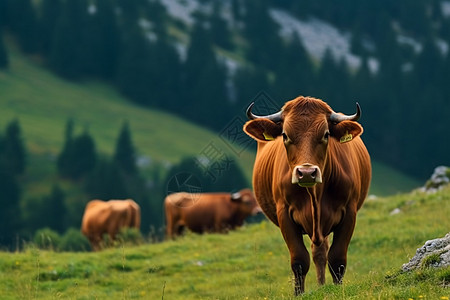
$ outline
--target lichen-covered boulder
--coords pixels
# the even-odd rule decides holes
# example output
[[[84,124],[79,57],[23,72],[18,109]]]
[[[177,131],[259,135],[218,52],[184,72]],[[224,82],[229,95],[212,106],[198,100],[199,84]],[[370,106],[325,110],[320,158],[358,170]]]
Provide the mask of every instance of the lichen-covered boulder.
[[[440,166],[436,167],[431,177],[426,183],[423,189],[428,192],[434,192],[438,190],[444,186],[450,183],[450,168],[445,166]]]
[[[402,266],[402,271],[410,271],[419,268],[434,267],[438,268],[439,267],[450,266],[450,232],[445,237],[431,240],[427,241],[422,247],[418,248],[414,257],[407,263]]]

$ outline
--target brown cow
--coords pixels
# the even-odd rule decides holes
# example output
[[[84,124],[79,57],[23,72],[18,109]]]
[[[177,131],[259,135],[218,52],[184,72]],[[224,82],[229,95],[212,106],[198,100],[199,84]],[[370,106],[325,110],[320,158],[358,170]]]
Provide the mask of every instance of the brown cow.
[[[244,219],[251,215],[254,215],[261,211],[256,201],[252,192],[248,189],[244,189],[236,193],[201,193],[197,194],[185,193],[176,193],[168,195],[165,200],[166,226],[167,224],[166,232],[168,237],[171,238],[181,234],[185,226],[192,231],[197,233],[210,232],[225,232],[230,229],[234,229],[243,224]]]
[[[319,284],[325,284],[325,268],[327,263],[335,284],[341,283],[347,265],[347,249],[354,230],[357,212],[362,205],[367,195],[371,178],[371,165],[369,155],[360,137],[363,130],[358,122],[361,112],[357,103],[357,114],[350,116],[336,113],[323,101],[308,97],[299,97],[286,103],[280,112],[267,116],[256,116],[251,111],[253,102],[246,111],[250,120],[244,126],[244,131],[258,142],[253,174],[253,184],[256,197],[263,211],[274,224],[279,226],[290,253],[292,270],[295,278],[294,291],[296,295],[304,292],[304,281],[310,265],[310,258],[301,236],[306,233],[312,241],[311,247]],[[333,243],[329,249],[328,236],[333,232]]]
[[[104,234],[108,234],[111,240],[111,241],[115,240],[116,234],[124,227],[136,228],[139,229],[141,220],[139,205],[134,201],[130,199],[125,200],[109,200],[111,201],[94,200],[90,201],[86,206],[82,221],[82,233],[87,237],[91,244],[92,250],[97,251],[101,249],[101,244]]]

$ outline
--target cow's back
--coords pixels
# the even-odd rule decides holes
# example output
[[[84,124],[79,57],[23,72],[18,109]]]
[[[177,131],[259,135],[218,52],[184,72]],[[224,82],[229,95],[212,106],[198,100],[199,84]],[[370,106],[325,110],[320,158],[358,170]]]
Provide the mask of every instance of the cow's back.
[[[102,224],[104,224],[108,218],[109,213],[109,206],[106,201],[96,200],[91,200],[86,206],[82,221],[82,231],[86,236],[102,234],[106,232]]]

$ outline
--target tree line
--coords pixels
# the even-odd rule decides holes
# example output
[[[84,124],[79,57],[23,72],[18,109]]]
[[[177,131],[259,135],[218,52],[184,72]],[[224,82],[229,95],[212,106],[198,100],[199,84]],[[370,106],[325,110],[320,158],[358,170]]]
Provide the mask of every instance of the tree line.
[[[76,135],[74,134],[75,122],[71,119],[67,120],[64,142],[54,162],[56,171],[49,193],[42,196],[31,194],[23,195],[27,184],[29,154],[26,148],[19,120],[15,119],[6,125],[5,132],[0,134],[0,188],[2,192],[0,199],[0,247],[10,249],[23,246],[22,242],[32,241],[47,248],[52,245],[42,240],[42,235],[61,242],[52,246],[65,250],[88,250],[88,244],[80,232],[81,221],[85,206],[89,200],[96,199],[108,200],[133,198],[140,206],[142,218],[140,232],[153,240],[162,238],[165,221],[163,209],[163,201],[166,195],[173,192],[193,192],[180,186],[169,188],[169,184],[176,176],[178,180],[187,174],[196,180],[196,192],[229,191],[236,191],[249,185],[241,169],[231,161],[228,167],[222,169],[220,176],[213,177],[200,165],[197,157],[186,157],[179,163],[167,168],[157,164],[150,169],[151,175],[144,176],[138,162],[137,150],[134,145],[129,123],[125,121],[118,135],[113,155],[110,157],[96,151],[95,141],[87,129]]]
[[[440,142],[447,132],[445,119],[450,111],[448,82],[450,78],[450,53],[437,40],[450,44],[449,18],[442,14],[441,1],[424,0],[401,4],[390,1],[345,1],[338,4],[331,0],[305,1],[231,0],[231,20],[226,20],[221,13],[223,5],[219,0],[200,1],[211,5],[211,13],[196,12],[193,26],[171,19],[160,1],[91,0],[44,0],[36,2],[29,0],[0,0],[0,27],[11,34],[25,53],[41,55],[44,64],[56,74],[70,80],[97,78],[110,82],[132,101],[142,105],[166,110],[219,132],[235,115],[242,115],[242,111],[259,91],[264,90],[280,105],[300,94],[321,98],[339,111],[352,112],[355,100],[360,102],[364,113],[362,123],[365,129],[364,138],[373,157],[400,169],[420,179],[428,177],[434,167],[447,161],[448,146]],[[300,18],[319,17],[351,33],[352,52],[361,58],[361,66],[356,69],[350,67],[345,60],[337,58],[328,50],[319,62],[311,58],[299,37],[283,38],[279,35],[279,27],[270,16],[270,6],[285,8]],[[226,65],[230,52],[244,58],[235,72],[231,72]],[[8,55],[0,38],[0,68],[8,68]],[[422,47],[399,41],[401,35],[414,36]],[[378,70],[368,67],[371,59],[377,60]],[[424,120],[434,120],[426,127]]]

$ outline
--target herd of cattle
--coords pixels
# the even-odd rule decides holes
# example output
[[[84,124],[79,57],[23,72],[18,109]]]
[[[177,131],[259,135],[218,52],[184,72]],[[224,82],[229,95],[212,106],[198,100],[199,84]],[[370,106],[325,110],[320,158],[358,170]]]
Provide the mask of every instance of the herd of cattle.
[[[301,294],[305,288],[305,278],[310,266],[310,255],[303,241],[303,235],[308,235],[311,240],[311,250],[319,284],[325,284],[325,271],[327,264],[335,284],[341,283],[346,269],[347,261],[347,251],[355,226],[357,212],[361,207],[367,195],[371,178],[371,164],[368,152],[360,137],[364,129],[357,122],[362,112],[358,103],[356,114],[349,116],[335,112],[323,101],[309,97],[299,97],[286,103],[279,112],[266,116],[258,116],[252,113],[253,102],[247,110],[248,121],[244,126],[244,132],[257,141],[257,151],[253,173],[253,191],[245,189],[237,193],[218,193],[200,194],[178,193],[168,195],[164,202],[166,218],[166,234],[170,238],[180,235],[185,227],[194,232],[224,232],[242,225],[246,217],[262,211],[280,230],[290,253],[292,271],[294,275],[294,294]],[[108,234],[113,241],[121,227],[140,227],[140,208],[133,200],[115,200],[107,201],[93,200],[87,204],[82,222],[82,232],[89,240],[94,250],[99,250],[103,234]],[[333,232],[333,243],[329,246],[328,237]]]

